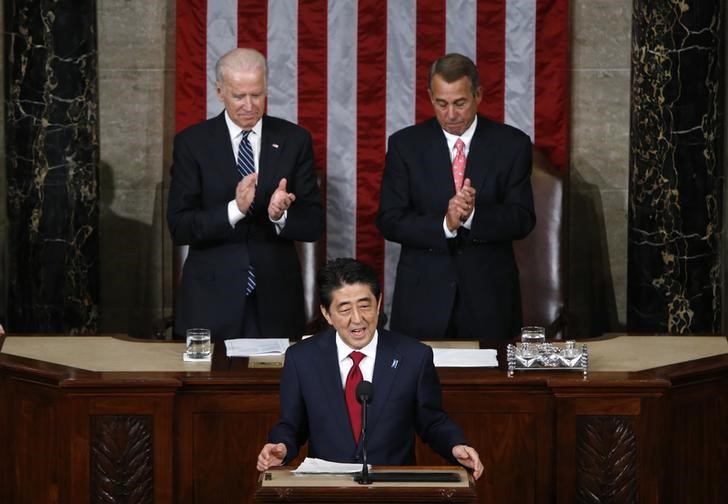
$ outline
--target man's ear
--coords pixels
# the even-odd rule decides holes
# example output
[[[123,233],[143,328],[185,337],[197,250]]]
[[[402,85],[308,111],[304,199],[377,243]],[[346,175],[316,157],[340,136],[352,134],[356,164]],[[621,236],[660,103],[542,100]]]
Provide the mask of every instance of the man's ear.
[[[482,99],[482,88],[481,86],[477,86],[479,87],[475,90],[474,97],[474,98],[477,104],[481,104],[480,103]]]
[[[377,313],[380,313],[381,311],[383,297],[382,294],[380,294],[377,303]]]
[[[320,305],[320,310],[322,314],[326,320],[329,325],[333,325],[329,314],[327,310],[324,306],[325,305]]]

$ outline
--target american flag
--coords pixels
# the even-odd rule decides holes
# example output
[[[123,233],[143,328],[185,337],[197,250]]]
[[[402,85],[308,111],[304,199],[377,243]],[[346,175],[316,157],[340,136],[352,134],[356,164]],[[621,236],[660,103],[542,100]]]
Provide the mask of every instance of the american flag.
[[[296,122],[311,131],[326,204],[326,257],[356,257],[376,267],[384,279],[385,300],[391,295],[399,252],[397,245],[384,241],[375,225],[387,138],[395,131],[433,115],[427,92],[427,74],[432,61],[445,53],[458,52],[469,56],[479,67],[484,97],[479,111],[487,117],[516,126],[527,133],[561,171],[567,170],[568,150],[569,0],[185,0],[177,2],[176,53],[176,130],[218,114],[223,109],[215,94],[214,64],[221,55],[235,47],[254,47],[267,56],[269,64],[268,113]]]

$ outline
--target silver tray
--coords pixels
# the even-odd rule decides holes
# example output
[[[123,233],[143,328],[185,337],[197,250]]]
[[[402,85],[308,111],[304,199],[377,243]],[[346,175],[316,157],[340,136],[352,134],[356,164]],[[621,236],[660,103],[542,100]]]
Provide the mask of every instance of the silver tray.
[[[554,370],[581,371],[586,377],[588,365],[588,351],[586,343],[578,347],[572,339],[562,343],[549,342],[538,344],[525,344],[521,343],[516,346],[511,344],[507,345],[507,376],[512,377],[515,371],[537,371]]]

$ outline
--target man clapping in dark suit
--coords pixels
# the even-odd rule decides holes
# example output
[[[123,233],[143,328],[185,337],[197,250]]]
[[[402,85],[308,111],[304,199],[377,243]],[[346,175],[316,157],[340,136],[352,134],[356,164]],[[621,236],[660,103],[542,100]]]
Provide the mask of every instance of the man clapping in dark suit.
[[[470,59],[460,54],[447,54],[433,63],[429,76],[429,92],[435,114],[434,118],[396,132],[389,138],[377,224],[385,239],[402,245],[394,289],[390,329],[421,339],[509,339],[518,333],[522,320],[518,272],[511,242],[525,237],[536,225],[530,181],[531,165],[531,143],[528,136],[515,128],[491,121],[477,114],[482,95],[477,69]]]
[[[442,409],[440,384],[433,362],[432,348],[412,338],[377,328],[381,298],[377,276],[371,268],[353,259],[336,259],[328,263],[319,274],[321,311],[332,328],[292,346],[287,350],[280,386],[280,419],[269,434],[269,441],[258,455],[257,468],[262,471],[288,462],[296,456],[300,445],[308,441],[308,456],[339,462],[362,462],[362,446],[359,442],[360,426],[360,407],[351,393],[362,379],[371,382],[374,390],[368,411],[367,440],[367,462],[377,465],[411,465],[415,463],[415,433],[444,458],[472,469],[475,479],[481,476],[483,469],[478,453],[466,444],[463,432]]]
[[[167,219],[175,245],[189,245],[189,254],[185,262],[180,286],[176,294],[174,334],[182,338],[189,327],[211,328],[213,338],[262,337],[298,338],[302,334],[305,320],[301,270],[293,241],[316,241],[323,231],[323,211],[314,164],[311,136],[307,130],[285,120],[264,115],[267,91],[267,62],[261,53],[251,49],[234,49],[221,57],[216,66],[216,93],[225,110],[218,116],[185,129],[175,136]]]

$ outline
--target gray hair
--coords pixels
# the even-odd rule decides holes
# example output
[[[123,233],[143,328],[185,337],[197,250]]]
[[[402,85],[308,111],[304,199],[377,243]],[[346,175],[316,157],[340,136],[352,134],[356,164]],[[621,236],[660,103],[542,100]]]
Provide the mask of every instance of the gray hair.
[[[216,79],[220,86],[223,82],[223,73],[225,69],[244,71],[259,69],[263,71],[264,81],[264,87],[267,89],[268,68],[266,59],[263,54],[256,50],[251,48],[236,48],[226,53],[220,57],[216,64],[215,69]]]

